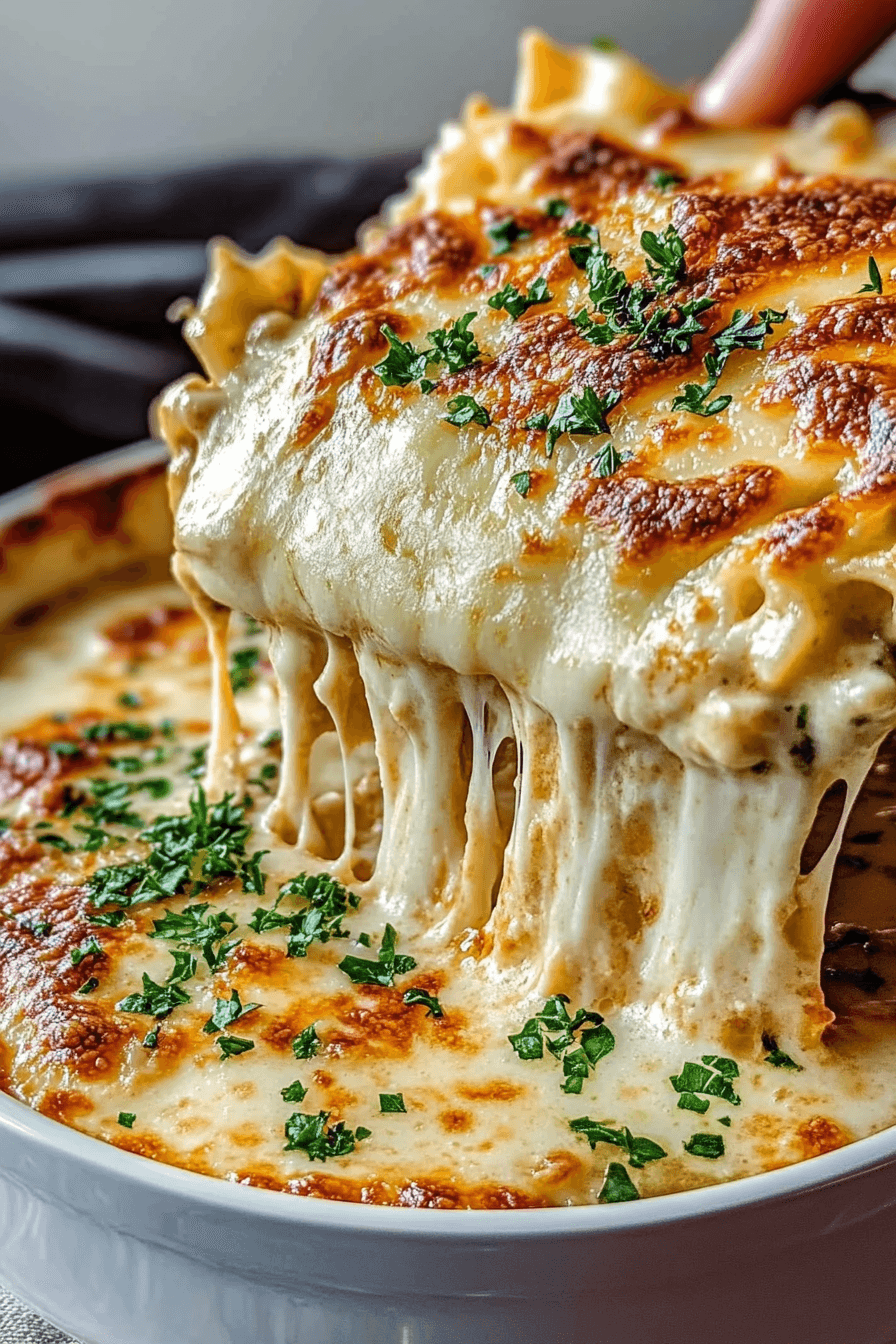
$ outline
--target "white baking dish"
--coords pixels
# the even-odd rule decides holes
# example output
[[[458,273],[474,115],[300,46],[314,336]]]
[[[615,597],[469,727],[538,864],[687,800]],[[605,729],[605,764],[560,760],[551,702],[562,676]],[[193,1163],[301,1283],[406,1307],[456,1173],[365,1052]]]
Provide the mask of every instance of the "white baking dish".
[[[0,1094],[0,1281],[84,1344],[874,1344],[896,1342],[896,1129],[804,1163],[737,1182],[623,1205],[499,1212],[392,1209],[324,1201],[239,1186],[172,1168],[111,1147],[63,1126]],[[140,476],[162,459],[161,449],[147,443],[97,459],[0,499],[0,529],[51,509],[57,500]],[[137,535],[110,534],[91,549],[71,542],[73,581],[118,563],[142,543]],[[46,577],[34,566],[27,601],[43,600]],[[27,548],[30,527],[21,527],[15,545]],[[22,550],[12,568],[25,573]]]

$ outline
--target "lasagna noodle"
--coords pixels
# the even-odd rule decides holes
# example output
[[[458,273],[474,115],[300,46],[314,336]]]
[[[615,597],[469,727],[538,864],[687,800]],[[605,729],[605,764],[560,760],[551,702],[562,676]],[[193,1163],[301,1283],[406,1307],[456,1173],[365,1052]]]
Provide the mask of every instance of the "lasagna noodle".
[[[679,100],[623,56],[563,51],[529,35],[513,114],[473,100],[384,221],[367,228],[361,256],[330,264],[280,241],[254,260],[217,245],[207,289],[184,327],[211,380],[181,383],[162,400],[156,421],[173,449],[178,574],[203,611],[244,610],[269,627],[284,739],[284,771],[268,825],[285,840],[320,853],[309,782],[316,739],[335,728],[343,759],[346,840],[334,871],[351,873],[356,747],[374,741],[383,795],[382,841],[367,891],[436,945],[454,941],[469,967],[518,993],[568,993],[643,1021],[646,1029],[752,1044],[767,1034],[811,1048],[829,1020],[818,986],[824,907],[837,841],[811,873],[800,874],[800,857],[823,794],[845,779],[848,807],[896,715],[892,665],[893,534],[887,359],[857,397],[867,342],[885,347],[886,304],[858,295],[869,249],[894,249],[891,165],[857,110],[839,107],[803,130],[734,135],[691,128]],[[681,222],[698,291],[713,300],[717,331],[742,307],[788,309],[764,351],[737,351],[724,375],[733,410],[724,423],[668,414],[673,393],[702,374],[698,356],[653,363],[635,348],[588,348],[567,322],[584,296],[561,227],[534,218],[545,197],[567,191],[633,278],[640,230]],[[383,323],[414,340],[475,308],[484,356],[473,373],[444,376],[448,392],[472,391],[492,408],[492,428],[447,428],[439,395],[382,386],[369,367],[384,355]],[[523,500],[509,482],[533,457],[521,416],[576,386],[629,388],[612,428],[615,447],[633,458],[608,481],[596,478],[567,438],[535,468],[533,492]],[[516,210],[529,232],[506,271],[522,288],[546,274],[554,306],[515,323],[487,308],[478,270],[492,222]],[[210,784],[223,788],[238,758],[237,720],[227,679],[219,673]],[[494,770],[507,742],[517,757],[511,826],[503,826]],[[669,198],[647,186],[663,163],[686,183]],[[823,224],[833,210],[864,221],[855,234]]]

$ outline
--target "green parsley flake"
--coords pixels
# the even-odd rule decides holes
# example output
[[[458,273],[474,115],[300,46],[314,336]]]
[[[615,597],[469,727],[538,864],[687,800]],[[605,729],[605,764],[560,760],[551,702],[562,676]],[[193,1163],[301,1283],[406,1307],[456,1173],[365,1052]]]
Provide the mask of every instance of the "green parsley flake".
[[[319,1053],[321,1043],[316,1032],[316,1024],[313,1023],[301,1031],[292,1041],[293,1054],[296,1059],[310,1059]]]
[[[397,1093],[395,1094],[379,1094],[380,1112],[384,1114],[395,1113],[406,1113],[406,1107],[404,1101],[403,1094]]]
[[[511,483],[514,487],[519,495],[525,498],[531,490],[531,473],[528,471],[522,471],[512,475],[510,478]]]
[[[58,849],[62,852],[74,852],[75,848],[65,837],[59,834],[51,832],[44,832],[34,837],[42,844],[46,844]]]
[[[142,702],[140,696],[133,692],[128,691],[121,694],[117,697],[117,702],[122,708],[137,709],[142,707]]]
[[[212,1014],[203,1027],[203,1031],[208,1034],[224,1031],[237,1020],[261,1007],[258,1003],[242,1004],[238,991],[233,989],[229,999],[215,999],[215,1006]]]
[[[651,231],[645,231],[641,234],[640,243],[648,258],[647,269],[649,275],[659,293],[665,293],[674,288],[681,277],[684,269],[685,244],[674,225],[670,225],[659,235]]]
[[[611,442],[607,442],[595,457],[591,459],[593,473],[601,477],[610,477],[632,456],[627,453],[619,453]]]
[[[486,231],[492,243],[493,254],[500,255],[507,253],[518,242],[531,236],[531,231],[520,226],[512,216],[500,222],[489,226]]]
[[[284,1101],[292,1103],[301,1103],[307,1094],[307,1088],[298,1080],[297,1080],[281,1090],[281,1096]]]
[[[208,903],[189,905],[180,914],[166,908],[161,919],[154,920],[150,937],[176,941],[183,945],[199,948],[211,972],[216,972],[222,968],[228,955],[242,940],[228,937],[237,926],[237,922],[229,912],[212,909]]]
[[[726,1127],[730,1127],[731,1123],[731,1117],[727,1116],[723,1116],[721,1117],[717,1117],[717,1122],[722,1125]]]
[[[396,953],[397,933],[391,924],[387,924],[383,936],[377,960],[363,959],[349,954],[338,963],[338,967],[354,984],[393,986],[395,974],[404,974],[414,969],[417,964],[415,959],[410,956]]]
[[[247,1039],[227,1035],[218,1037],[216,1043],[220,1047],[222,1060],[243,1054],[255,1048],[255,1043]]]
[[[672,410],[684,410],[705,418],[719,413],[727,408],[732,399],[730,395],[712,397],[730,354],[737,349],[761,350],[774,324],[779,324],[786,319],[786,312],[766,308],[756,314],[736,309],[728,326],[713,337],[713,350],[705,356],[703,363],[709,377],[705,384],[686,383],[683,391],[673,399]]]
[[[58,757],[76,757],[83,755],[83,749],[77,742],[65,741],[60,740],[49,743],[49,750]]]
[[[615,1048],[615,1039],[600,1014],[592,1010],[579,1009],[571,1018],[567,1008],[570,999],[559,993],[547,999],[541,1011],[526,1022],[521,1031],[508,1037],[512,1047],[520,1059],[525,1061],[543,1058],[545,1048],[561,1062],[564,1079],[561,1090],[570,1094],[580,1094],[585,1079],[600,1060]]]
[[[123,1012],[145,1014],[161,1019],[169,1016],[175,1007],[190,1002],[190,996],[175,984],[158,985],[145,972],[142,977],[143,985],[142,993],[133,993],[115,1004],[116,1009]]]
[[[474,422],[486,428],[492,423],[488,411],[471,396],[466,394],[459,394],[448,401],[449,414],[442,418],[448,423],[459,428]]]
[[[724,1154],[725,1148],[723,1137],[716,1134],[704,1134],[694,1134],[683,1146],[686,1152],[694,1156],[709,1159],[717,1159]]]
[[[341,924],[349,911],[359,908],[360,898],[327,874],[310,875],[303,872],[281,886],[279,895],[273,907],[256,909],[248,924],[256,934],[283,928],[288,930],[287,953],[288,957],[304,957],[313,941],[325,943],[332,939],[341,939],[350,936]],[[286,897],[295,897],[307,903],[301,911],[290,913],[279,909],[280,903]]]
[[[445,328],[440,328],[427,333],[429,339],[432,343],[432,348],[427,354],[427,362],[439,364],[444,363],[450,373],[458,372],[470,367],[478,361],[481,355],[475,336],[469,330],[470,325],[477,315],[476,311],[471,311]]]
[[[604,1184],[598,1197],[598,1203],[606,1203],[626,1202],[640,1199],[639,1193],[622,1163],[609,1163],[607,1170]]]
[[[503,309],[516,321],[533,306],[541,305],[551,301],[553,296],[549,291],[545,277],[539,277],[530,285],[525,295],[517,287],[510,283],[507,284],[488,299],[488,304],[492,309],[499,310]]]
[[[92,993],[99,987],[99,980],[95,977],[90,977],[77,991],[78,994],[85,995]]]
[[[641,1168],[649,1162],[659,1160],[667,1156],[667,1152],[658,1144],[647,1138],[633,1136],[628,1127],[615,1129],[586,1117],[582,1117],[569,1122],[571,1130],[586,1137],[593,1151],[597,1143],[602,1142],[623,1148],[627,1152],[629,1164],[635,1168]]]
[[[593,48],[601,52],[608,53],[614,52],[618,50],[618,43],[613,39],[604,35],[599,35],[592,38],[591,44]]]
[[[859,293],[871,292],[880,295],[882,294],[882,276],[878,264],[872,254],[869,258],[868,265],[869,282],[860,288]]]
[[[803,1066],[799,1064],[790,1056],[779,1049],[776,1039],[767,1033],[763,1033],[762,1042],[764,1049],[768,1052],[762,1061],[775,1067],[787,1069],[793,1071],[803,1071]]]
[[[664,191],[673,186],[680,184],[683,179],[675,173],[667,170],[654,170],[650,176],[649,180],[651,186],[660,191]]]
[[[153,1049],[157,1048],[158,1044],[160,1028],[158,1024],[148,1031],[141,1044],[145,1049]]]
[[[136,1113],[120,1112],[117,1118],[117,1123],[125,1128],[132,1129],[136,1120]]]
[[[545,203],[544,210],[545,214],[551,218],[560,218],[571,209],[569,202],[561,198],[551,198]]]
[[[601,435],[610,432],[605,417],[620,401],[622,395],[614,390],[601,397],[592,388],[586,387],[579,394],[569,391],[562,394],[552,415],[546,426],[546,456],[551,457],[558,439],[565,433],[573,434]]]
[[[229,671],[229,676],[232,689],[235,693],[250,689],[257,681],[257,666],[261,658],[260,650],[254,647],[236,650],[232,653]]]
[[[70,955],[72,966],[78,966],[87,956],[100,956],[104,955],[102,947],[94,936],[87,943],[75,948],[71,949]]]
[[[150,725],[132,721],[108,721],[96,723],[85,728],[82,735],[86,740],[105,743],[112,742],[145,741],[152,736],[153,730]]]
[[[333,1126],[327,1124],[330,1112],[320,1111],[317,1116],[296,1112],[285,1122],[285,1133],[287,1140],[285,1151],[304,1151],[309,1159],[324,1161],[333,1158],[345,1156],[353,1152],[358,1142],[370,1137],[371,1131],[360,1126],[354,1133],[341,1122]]]
[[[381,362],[375,365],[373,371],[386,386],[406,386],[424,377],[428,360],[428,353],[416,351],[410,343],[401,341],[389,324],[381,324],[380,331],[390,345],[389,353]]]
[[[694,1102],[699,1095],[722,1099],[732,1105],[739,1105],[741,1100],[732,1087],[732,1079],[737,1077],[739,1072],[735,1061],[716,1056],[706,1055],[702,1064],[689,1061],[685,1063],[680,1074],[670,1077],[670,1082],[679,1096],[679,1109],[701,1110]],[[681,1097],[687,1097],[688,1101],[682,1102]]]
[[[420,1005],[425,1006],[427,1010],[426,1015],[435,1018],[444,1018],[444,1011],[438,999],[420,987],[411,987],[403,993],[403,1002],[407,1005]]]
[[[116,928],[122,925],[126,917],[126,912],[121,909],[106,912],[92,913],[88,915],[88,922],[91,924],[105,927]]]

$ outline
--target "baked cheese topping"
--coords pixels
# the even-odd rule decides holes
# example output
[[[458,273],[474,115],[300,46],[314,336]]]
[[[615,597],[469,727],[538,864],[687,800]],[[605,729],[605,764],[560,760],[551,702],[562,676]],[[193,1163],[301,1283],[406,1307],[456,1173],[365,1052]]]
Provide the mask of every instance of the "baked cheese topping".
[[[202,794],[180,792],[115,860],[107,878],[82,869],[88,905],[109,889],[147,947],[158,901],[174,900],[173,933],[215,881],[229,882],[218,942],[181,941],[173,973],[142,992],[180,1032],[194,1010],[173,991],[197,977],[233,975],[254,942],[238,934],[249,893],[282,896],[254,933],[300,939],[278,957],[279,1010],[299,1058],[319,1020],[329,1061],[352,1056],[316,1085],[334,1089],[287,1127],[288,1151],[341,1164],[319,1193],[420,1203],[407,1188],[450,1188],[449,1204],[627,1199],[792,1161],[893,1121],[883,1087],[888,1038],[835,1029],[819,983],[827,893],[850,811],[883,740],[894,727],[892,338],[896,197],[892,163],[858,109],[840,105],[798,129],[734,134],[695,126],[681,99],[620,54],[561,49],[533,33],[525,38],[515,109],[501,112],[474,98],[356,253],[335,261],[280,240],[255,259],[219,242],[199,304],[184,308],[185,333],[208,374],[180,381],[158,403],[155,422],[170,446],[176,574],[209,632],[212,713]],[[266,724],[241,685],[258,660],[232,643],[245,615],[261,630],[281,751],[270,798],[251,794]],[[374,1080],[390,1117],[408,1114],[409,1076],[420,1078],[419,1123],[411,1149],[369,1122]],[[433,1109],[446,1090],[493,1089],[493,1120],[452,1125]],[[264,1087],[251,1177],[284,1183],[284,1160],[272,1141]],[[384,1010],[407,1045],[398,1081],[377,1070]],[[265,1069],[260,1047],[226,1045],[215,1078]],[[188,1106],[224,1105],[195,1086],[193,1058],[177,1077]],[[207,1137],[202,1162],[231,1174],[227,1140]],[[259,967],[235,986],[241,1002],[264,1002]],[[131,1081],[145,1076],[146,1043],[134,1045]],[[171,1125],[151,1120],[160,1145],[171,1145]],[[158,1155],[196,1164],[176,1142]],[[371,936],[344,954],[341,932]]]

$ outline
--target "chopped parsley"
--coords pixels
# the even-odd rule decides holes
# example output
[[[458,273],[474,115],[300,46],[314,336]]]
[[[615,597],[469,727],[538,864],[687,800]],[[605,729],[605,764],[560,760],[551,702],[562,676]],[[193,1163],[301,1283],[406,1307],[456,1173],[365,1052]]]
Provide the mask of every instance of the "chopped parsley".
[[[404,1101],[403,1094],[397,1093],[395,1094],[379,1094],[380,1112],[384,1114],[395,1113],[406,1113],[406,1107]]]
[[[552,415],[545,425],[547,435],[546,456],[551,457],[558,439],[563,433],[575,434],[600,435],[610,432],[605,417],[620,401],[622,395],[614,390],[601,397],[590,386],[577,393],[569,391],[562,394]],[[528,427],[535,428],[530,421]]]
[[[215,999],[215,1006],[212,1014],[203,1027],[203,1031],[208,1034],[225,1031],[229,1026],[242,1017],[258,1009],[261,1005],[257,1003],[242,1004],[238,991],[233,989],[229,999]]]
[[[156,1049],[158,1045],[160,1026],[157,1024],[149,1030],[141,1043],[144,1048],[149,1049]]]
[[[732,1080],[739,1076],[739,1070],[735,1061],[722,1056],[704,1055],[700,1064],[690,1061],[685,1063],[680,1074],[670,1077],[669,1081],[679,1095],[678,1108],[703,1113],[708,1109],[708,1097],[717,1098],[733,1105],[738,1105],[742,1102],[732,1086]]]
[[[320,1111],[317,1116],[295,1112],[285,1123],[286,1146],[285,1151],[304,1151],[309,1159],[324,1161],[330,1158],[345,1156],[354,1151],[357,1143],[369,1137],[371,1132],[362,1126],[353,1132],[341,1122],[329,1127],[328,1123],[330,1112]]]
[[[452,373],[461,371],[475,364],[482,355],[475,338],[469,328],[477,313],[472,311],[445,327],[427,333],[429,339],[432,343],[432,349],[426,354],[427,362],[446,365],[448,372]]]
[[[592,38],[591,46],[601,52],[609,53],[618,50],[618,45],[616,41],[608,36],[599,35]]]
[[[680,279],[684,269],[685,244],[674,225],[670,225],[659,235],[651,231],[645,231],[641,234],[640,243],[648,258],[646,265],[648,273],[658,292],[663,294],[674,288]]]
[[[545,277],[539,277],[530,285],[525,295],[517,287],[510,283],[507,284],[488,299],[488,306],[496,310],[504,309],[514,320],[518,320],[529,308],[549,302],[553,297],[549,291]]]
[[[561,993],[547,999],[541,1011],[526,1022],[520,1032],[508,1037],[513,1049],[521,1060],[526,1061],[543,1058],[545,1046],[555,1058],[561,1061],[564,1078],[562,1091],[572,1094],[580,1094],[585,1079],[600,1060],[615,1048],[615,1039],[600,1014],[592,1010],[579,1009],[571,1018],[567,1008],[569,998]]]
[[[341,925],[349,910],[358,909],[361,899],[328,874],[311,875],[303,872],[281,886],[279,896],[273,907],[256,909],[249,923],[254,932],[261,933],[282,928],[288,929],[287,952],[288,957],[304,957],[313,941],[325,943],[332,939],[348,938],[349,934]],[[278,908],[283,899],[291,895],[307,903],[299,912],[289,913]]]
[[[459,428],[473,422],[487,428],[491,423],[489,412],[471,396],[466,394],[459,394],[448,401],[449,414],[443,418],[447,423]]]
[[[608,477],[613,475],[625,461],[630,460],[630,453],[619,453],[611,442],[607,442],[591,460],[593,473],[601,477]]]
[[[510,478],[511,483],[519,494],[524,498],[527,496],[531,488],[531,473],[528,471],[522,471],[512,475]]]
[[[260,660],[260,650],[255,647],[235,650],[232,654],[229,670],[229,676],[232,689],[235,693],[251,688],[257,681],[257,666]]]
[[[212,909],[207,902],[188,906],[179,914],[167,908],[161,919],[153,920],[153,931],[149,936],[178,942],[199,949],[212,972],[220,970],[229,954],[242,940],[229,938],[237,926],[237,921],[226,911]]]
[[[608,1165],[604,1184],[598,1196],[598,1203],[611,1203],[632,1201],[640,1198],[639,1193],[623,1165],[615,1162]]]
[[[764,1057],[764,1062],[776,1067],[796,1071],[802,1071],[803,1066],[799,1064],[790,1056],[779,1049],[776,1039],[767,1033],[763,1033],[762,1038],[763,1048],[768,1052]]]
[[[512,216],[500,222],[489,226],[486,231],[492,243],[492,250],[494,255],[501,255],[509,252],[516,243],[531,236],[531,231],[520,226]]]
[[[386,357],[379,363],[374,366],[374,372],[386,386],[406,386],[424,377],[428,360],[428,352],[417,352],[410,343],[401,341],[389,324],[382,324],[379,331],[387,339],[390,349]]]
[[[104,955],[102,947],[95,937],[91,937],[87,943],[75,948],[71,949],[70,955],[72,966],[78,966],[87,956],[99,956]]]
[[[76,757],[83,754],[83,750],[81,746],[75,742],[59,740],[49,743],[49,750],[58,757]]]
[[[859,293],[870,292],[880,295],[882,294],[882,276],[878,264],[872,254],[868,261],[868,267],[869,283],[867,283],[860,288]]]
[[[284,1101],[292,1103],[301,1103],[307,1094],[307,1088],[298,1080],[297,1080],[281,1090],[281,1096]]]
[[[319,1053],[321,1043],[316,1032],[316,1024],[313,1023],[301,1031],[292,1041],[292,1048],[295,1059],[310,1059]]]
[[[136,1113],[122,1112],[118,1113],[117,1123],[125,1128],[132,1129],[136,1120]]]
[[[51,832],[44,832],[34,837],[41,843],[49,845],[60,850],[62,852],[74,852],[75,846],[67,839],[63,836],[59,834]]]
[[[243,1054],[255,1048],[255,1043],[250,1040],[229,1035],[218,1037],[216,1043],[221,1051],[221,1058],[224,1059]]]
[[[593,1150],[598,1142],[602,1142],[614,1145],[624,1149],[627,1154],[629,1163],[633,1168],[641,1168],[649,1162],[659,1160],[667,1156],[667,1152],[658,1144],[647,1138],[633,1136],[628,1127],[615,1129],[586,1117],[570,1120],[570,1128],[585,1137]]]
[[[731,1117],[727,1116],[717,1117],[717,1122],[722,1125],[726,1127],[730,1127],[731,1123]]]
[[[686,1152],[694,1156],[710,1159],[717,1159],[723,1155],[725,1150],[724,1140],[722,1136],[715,1134],[702,1133],[693,1135],[683,1146]]]
[[[136,992],[119,1001],[115,1006],[119,1011],[147,1015],[161,1019],[170,1015],[174,1008],[190,1002],[190,995],[173,983],[158,985],[144,972],[142,993]]]
[[[705,384],[690,383],[673,399],[672,410],[685,410],[702,417],[709,417],[725,410],[732,400],[731,395],[712,396],[731,353],[736,349],[761,349],[774,324],[778,324],[786,320],[786,312],[766,308],[755,314],[738,309],[734,311],[730,324],[713,337],[713,350],[705,356],[703,363],[709,378]]]
[[[561,198],[551,198],[545,203],[544,210],[545,214],[551,218],[561,218],[570,208],[570,203]]]
[[[671,187],[681,183],[683,179],[678,175],[673,172],[666,170],[654,170],[650,176],[650,185],[659,191],[664,191]]]
[[[124,708],[136,709],[142,707],[142,702],[140,696],[133,692],[127,691],[120,694],[117,698],[117,703]]]
[[[92,993],[99,987],[99,980],[95,977],[91,977],[81,985],[77,991],[78,994],[85,995]]]
[[[150,725],[133,721],[105,721],[90,725],[83,730],[83,736],[86,740],[105,743],[112,742],[122,742],[145,741],[152,736],[153,730]]]
[[[435,1018],[440,1018],[444,1017],[444,1011],[438,999],[420,987],[411,987],[403,993],[403,1002],[407,1005],[421,1005],[426,1007],[427,1011],[426,1015]]]
[[[282,731],[279,729],[273,729],[266,733],[260,740],[259,745],[263,748],[269,749],[282,744]]]
[[[394,975],[406,973],[416,968],[417,963],[413,957],[395,952],[397,933],[391,924],[387,924],[382,939],[381,947],[376,960],[359,958],[353,955],[347,955],[338,963],[338,967],[355,984],[390,986],[394,985]]]

